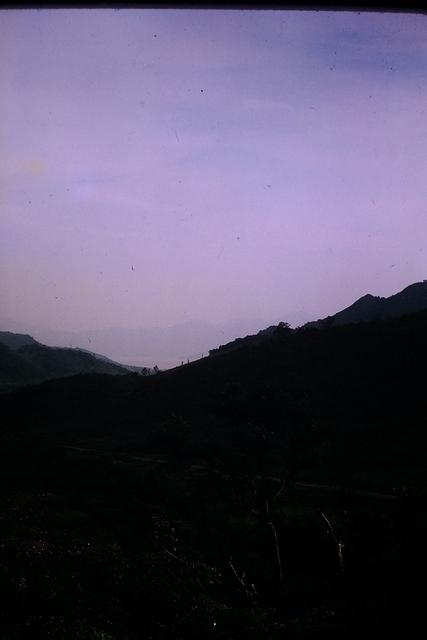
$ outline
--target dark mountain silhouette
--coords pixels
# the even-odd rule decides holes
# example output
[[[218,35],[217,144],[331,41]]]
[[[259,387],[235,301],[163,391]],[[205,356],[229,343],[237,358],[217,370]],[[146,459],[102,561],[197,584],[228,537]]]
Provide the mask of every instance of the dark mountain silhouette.
[[[368,294],[362,297],[345,309],[331,316],[315,321],[306,323],[301,328],[321,328],[393,318],[420,311],[427,310],[427,281],[411,284],[401,291],[387,298]],[[209,351],[209,355],[213,356],[239,349],[244,346],[255,345],[265,343],[280,327],[284,325],[289,330],[287,323],[279,323],[260,331],[256,334],[237,339]]]
[[[40,342],[36,341],[33,337],[27,334],[14,333],[6,331],[0,331],[0,343],[8,347],[13,350],[19,349],[20,347],[28,345],[40,344]]]
[[[10,332],[0,332],[0,389],[4,391],[21,385],[32,384],[55,378],[85,373],[102,373],[114,375],[123,375],[129,373],[128,369],[101,357],[78,349],[73,349],[49,347],[41,344],[28,335],[20,334],[14,334]]]
[[[331,316],[314,322],[307,323],[304,327],[313,326],[321,327],[326,325],[335,326],[345,324],[370,321],[402,316],[406,314],[415,312],[427,309],[427,281],[415,283],[410,285],[401,291],[389,297],[381,297],[368,294],[362,297],[345,309]]]
[[[223,353],[230,352],[245,346],[261,344],[270,338],[278,329],[279,325],[271,325],[265,329],[261,330],[255,334],[249,335],[245,337],[236,339],[231,342],[227,343],[209,351],[209,356],[214,356]]]
[[[427,309],[385,319],[292,330],[283,324],[239,341],[240,346],[154,376],[113,376],[94,373],[50,380],[0,395],[0,501],[2,520],[0,535],[0,586],[4,595],[0,610],[9,637],[38,638],[228,638],[259,640],[288,637],[294,640],[361,638],[368,628],[374,636],[412,637],[416,622],[423,622],[425,603],[421,585],[427,570],[427,499],[425,362],[427,354]],[[44,357],[35,344],[13,351],[2,345],[10,371],[25,364],[45,368]],[[23,620],[29,632],[21,635]]]
[[[19,384],[35,381],[42,379],[42,372],[34,365],[21,356],[17,351],[10,348],[0,342],[0,388],[7,388],[15,386]]]

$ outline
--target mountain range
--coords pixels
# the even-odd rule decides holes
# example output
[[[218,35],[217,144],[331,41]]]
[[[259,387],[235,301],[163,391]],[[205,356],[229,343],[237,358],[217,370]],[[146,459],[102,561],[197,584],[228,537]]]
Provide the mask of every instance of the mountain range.
[[[209,349],[220,344],[262,328],[262,321],[237,321],[216,324],[207,322],[190,322],[164,327],[152,327],[136,328],[114,327],[73,331],[53,330],[38,330],[32,334],[47,345],[73,346],[104,354],[116,361],[131,365],[156,366],[163,370],[178,365],[183,361],[194,360],[206,355]]]
[[[130,368],[122,366],[102,356],[78,349],[48,347],[38,342],[31,335],[6,332],[0,332],[0,391],[7,391],[22,385],[39,383],[51,379],[86,373],[100,373],[114,375],[124,375],[130,373]],[[143,373],[149,373],[148,369]]]
[[[416,283],[390,298],[365,297],[336,315],[294,330],[284,322],[222,347],[210,356],[151,376],[86,374],[65,377],[65,364],[93,363],[94,356],[72,349],[52,349],[36,343],[30,335],[2,336],[10,346],[0,343],[0,362],[20,367],[29,380],[36,364],[50,374],[61,364],[63,377],[0,394],[1,563],[0,586],[5,597],[2,613],[10,637],[21,638],[22,620],[29,622],[28,638],[210,638],[315,640],[364,637],[368,628],[375,637],[416,637],[407,621],[423,624],[425,604],[421,585],[427,570],[427,497],[425,363],[427,352],[427,316],[426,283]],[[94,624],[103,623],[107,611],[110,624],[94,634]]]
[[[37,383],[49,379],[84,373],[101,373],[115,375],[123,375],[133,371],[145,374],[153,373],[151,368],[120,364],[107,357],[82,348],[69,348],[48,346],[37,341],[30,335],[1,331],[0,336],[0,388],[7,390],[23,384]],[[88,335],[82,332],[67,335],[58,333],[58,338],[75,340],[81,345],[85,339],[91,344],[107,347],[113,343],[130,358],[133,349],[136,354],[151,348],[152,353],[161,351],[166,354],[169,348],[169,367],[179,364],[178,355],[185,345],[187,352],[197,353],[197,349],[206,348],[208,336],[213,334],[213,325],[188,324],[166,329],[154,329],[130,330],[112,329],[100,330]],[[367,294],[348,307],[331,316],[302,325],[298,330],[331,327],[355,323],[384,320],[427,309],[427,280],[410,285],[401,291],[389,297],[381,297]],[[269,340],[278,329],[291,330],[287,322],[261,329],[258,333],[241,337],[209,350],[209,355],[213,356],[249,345],[261,344]],[[220,335],[227,337],[236,333],[239,326],[245,326],[241,322],[217,328],[217,343]],[[179,347],[174,344],[173,338],[179,343]]]
[[[407,286],[401,291],[389,297],[381,297],[368,294],[362,297],[346,308],[331,316],[303,324],[299,329],[334,327],[344,325],[364,322],[379,321],[399,317],[427,309],[427,280]],[[225,352],[232,351],[243,346],[259,344],[269,339],[279,325],[273,325],[255,334],[240,338],[210,350],[210,356]],[[287,323],[282,323],[288,328]]]

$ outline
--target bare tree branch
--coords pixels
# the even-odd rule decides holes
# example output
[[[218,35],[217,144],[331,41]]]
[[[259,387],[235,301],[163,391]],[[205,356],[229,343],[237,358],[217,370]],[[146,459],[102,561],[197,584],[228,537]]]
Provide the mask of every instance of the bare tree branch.
[[[279,582],[282,583],[283,581],[283,571],[281,557],[280,548],[277,533],[275,526],[270,520],[267,524],[271,529],[274,537],[276,556],[278,566],[279,576]]]
[[[171,552],[163,545],[161,545],[161,546],[165,553],[174,559],[180,562],[187,562],[181,558],[180,558]]]
[[[332,524],[325,514],[320,510],[320,514],[326,523],[336,545],[337,549],[338,559],[340,567],[341,572],[345,571],[344,570],[344,560],[343,553],[344,543],[340,540],[338,538],[332,525]]]
[[[248,602],[248,603],[252,604],[255,597],[257,593],[254,583],[249,584],[247,580],[245,571],[242,572],[242,576],[239,575],[234,565],[231,556],[228,563],[235,577],[241,586]]]

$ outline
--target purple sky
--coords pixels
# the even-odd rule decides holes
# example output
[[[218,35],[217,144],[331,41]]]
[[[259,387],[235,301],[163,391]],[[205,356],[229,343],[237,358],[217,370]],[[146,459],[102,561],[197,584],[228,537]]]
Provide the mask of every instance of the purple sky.
[[[0,316],[29,325],[64,330],[95,328],[166,326],[189,321],[227,322],[237,318],[258,320],[265,326],[301,309],[314,319],[337,311],[367,292],[387,296],[427,276],[427,18],[421,15],[201,10],[22,10],[0,12],[0,184]]]

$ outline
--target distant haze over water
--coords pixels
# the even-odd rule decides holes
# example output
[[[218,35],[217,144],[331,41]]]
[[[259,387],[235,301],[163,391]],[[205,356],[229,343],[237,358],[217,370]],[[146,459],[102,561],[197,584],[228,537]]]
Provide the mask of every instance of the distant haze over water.
[[[169,327],[137,329],[114,328],[71,332],[32,330],[32,335],[49,346],[68,346],[84,348],[107,356],[119,362],[126,364],[146,366],[152,366],[156,364],[161,368],[168,368],[179,365],[182,361],[193,360],[207,355],[210,350],[237,338],[252,333],[256,333],[266,326],[262,321],[245,322],[241,319],[236,321],[217,325],[205,323],[186,323]]]

